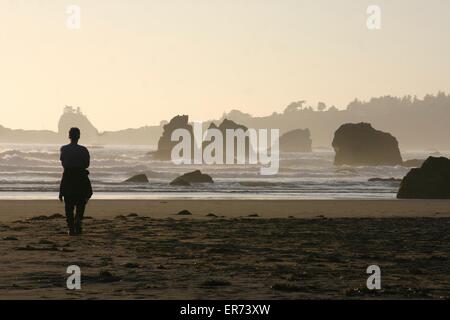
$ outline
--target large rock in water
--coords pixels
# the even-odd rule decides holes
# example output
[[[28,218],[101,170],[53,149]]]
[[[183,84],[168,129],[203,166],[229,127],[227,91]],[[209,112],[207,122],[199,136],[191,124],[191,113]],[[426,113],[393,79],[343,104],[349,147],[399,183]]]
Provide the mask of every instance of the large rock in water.
[[[171,141],[171,137],[173,132],[177,129],[185,129],[189,131],[193,140],[193,127],[189,123],[189,115],[178,115],[172,119],[168,124],[164,125],[163,129],[163,133],[158,143],[158,147],[157,151],[153,153],[153,158],[160,160],[171,160],[171,154],[173,147],[180,143],[177,141]],[[190,154],[193,154],[194,141],[191,142],[192,149]]]
[[[370,166],[387,165],[400,165],[403,163],[399,148],[397,139],[390,134],[375,129],[368,123],[360,123],[358,124],[344,124],[336,131],[332,145],[336,153],[335,160],[335,165],[366,165]]]
[[[404,177],[397,195],[398,198],[403,199],[450,199],[450,159],[443,157],[429,157],[423,164],[421,168],[415,168],[410,170],[408,174]]]
[[[188,186],[192,183],[214,183],[212,177],[206,174],[201,173],[201,171],[197,170],[196,171],[190,172],[178,177],[170,183],[170,185],[177,186]]]
[[[193,127],[189,123],[189,117],[186,115],[174,117],[170,122],[163,127],[164,131],[158,143],[158,149],[154,152],[148,153],[148,155],[152,155],[154,159],[163,160],[171,160],[172,149],[180,142],[178,141],[171,141],[171,137],[173,132],[178,129],[186,129],[190,134],[191,139],[190,143],[191,147],[191,157],[193,160],[194,154],[194,150],[196,143],[193,131]],[[226,159],[226,150],[227,140],[226,133],[227,129],[234,130],[242,129],[244,133],[249,130],[247,127],[238,124],[230,120],[224,119],[222,123],[218,126],[213,123],[212,122],[207,130],[214,129],[219,130],[222,135],[223,141],[223,148],[222,152],[223,156],[223,163]],[[245,156],[248,157],[250,143],[248,137],[245,137],[245,149],[246,153]],[[210,141],[201,141],[202,147],[205,148],[213,142]],[[235,158],[237,153],[237,149],[236,142],[239,140],[234,136],[235,148]]]
[[[170,184],[172,186],[190,186],[191,184],[182,178],[181,177],[177,177],[177,178],[173,180]]]
[[[226,163],[227,155],[227,147],[226,147],[228,143],[234,143],[234,159],[236,159],[238,155],[238,146],[237,148],[238,138],[236,137],[233,138],[234,141],[227,141],[227,133],[226,135],[227,130],[232,130],[236,132],[238,130],[242,130],[242,132],[247,133],[248,129],[246,126],[237,123],[231,120],[225,119],[220,124],[218,127],[215,123],[211,123],[207,130],[215,129],[220,131],[222,135],[223,139],[223,148],[222,152],[223,158],[223,163]],[[248,136],[244,137],[245,148],[245,154],[241,155],[247,159],[248,159],[250,147],[250,141]],[[203,144],[203,151],[211,142],[207,141],[203,141],[202,146]],[[213,154],[214,156],[214,151]]]
[[[279,147],[281,152],[312,152],[312,143],[310,131],[309,129],[298,129],[296,130],[290,131],[284,134],[280,138],[280,143]]]
[[[139,174],[130,178],[123,182],[126,183],[147,183],[149,182],[148,177],[144,174]]]

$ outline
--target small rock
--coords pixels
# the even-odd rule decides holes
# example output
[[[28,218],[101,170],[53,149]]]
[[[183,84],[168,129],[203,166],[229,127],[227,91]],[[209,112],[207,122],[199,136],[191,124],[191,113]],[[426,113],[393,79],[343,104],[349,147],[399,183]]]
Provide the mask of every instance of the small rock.
[[[214,183],[212,177],[206,174],[203,174],[200,170],[197,170],[192,172],[183,175],[177,178],[170,183],[170,185],[181,186],[188,186],[192,183]]]
[[[147,183],[149,182],[148,177],[144,174],[139,174],[130,178],[123,182],[126,183]]]
[[[256,218],[260,216],[257,214],[251,214],[247,216],[249,217]]]
[[[141,267],[140,266],[140,265],[136,263],[132,263],[130,262],[123,265],[125,266],[123,267],[133,269]]]
[[[170,183],[171,186],[190,186],[192,185],[181,177],[179,177],[177,178]]]
[[[45,216],[35,216],[37,217],[33,217],[27,220],[31,221],[45,221],[49,219],[49,217]]]
[[[113,275],[112,273],[108,271],[102,270],[99,274],[99,280],[102,282],[106,283],[117,282],[121,280],[121,278]]]
[[[48,217],[49,220],[64,219],[65,217],[61,214],[57,213],[55,214],[54,214]]]
[[[193,214],[189,211],[187,210],[183,210],[178,213],[176,214],[179,215],[186,216],[191,215]]]
[[[210,213],[206,215],[206,217],[210,217],[217,218],[217,215],[213,214],[214,213]]]
[[[18,241],[18,238],[12,236],[8,236],[3,238],[2,239],[2,240],[7,241]]]

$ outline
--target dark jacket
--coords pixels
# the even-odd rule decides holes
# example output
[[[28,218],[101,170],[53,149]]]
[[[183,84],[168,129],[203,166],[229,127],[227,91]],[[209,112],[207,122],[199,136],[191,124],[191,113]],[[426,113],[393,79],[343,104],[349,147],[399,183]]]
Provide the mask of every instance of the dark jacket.
[[[63,174],[60,186],[60,197],[62,196],[66,199],[76,201],[90,199],[93,194],[91,183],[89,177],[89,171],[83,168],[66,168]]]

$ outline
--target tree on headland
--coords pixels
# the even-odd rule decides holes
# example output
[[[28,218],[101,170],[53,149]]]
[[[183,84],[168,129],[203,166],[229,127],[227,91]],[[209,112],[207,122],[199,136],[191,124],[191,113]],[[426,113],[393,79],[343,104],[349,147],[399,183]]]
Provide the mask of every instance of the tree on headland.
[[[325,103],[321,102],[319,102],[317,108],[317,110],[321,112],[326,110],[327,109],[327,105]]]
[[[344,123],[353,123],[366,122],[385,131],[390,132],[398,138],[402,148],[412,149],[416,148],[450,150],[450,140],[445,137],[450,137],[450,95],[439,91],[436,95],[428,94],[422,98],[412,95],[406,95],[402,97],[397,97],[389,95],[372,98],[367,101],[356,99],[349,103],[346,108],[339,108],[332,106],[327,108],[320,103],[316,107],[312,108],[303,100],[290,103],[281,114],[274,114],[262,117],[240,118],[239,122],[250,128],[278,128],[282,133],[300,128],[309,128],[315,145],[324,146],[329,146],[335,130]],[[226,114],[227,119],[237,120],[232,115]]]
[[[295,112],[303,110],[303,105],[307,102],[303,100],[302,100],[300,101],[293,102],[288,105],[284,111],[285,114],[293,112]]]

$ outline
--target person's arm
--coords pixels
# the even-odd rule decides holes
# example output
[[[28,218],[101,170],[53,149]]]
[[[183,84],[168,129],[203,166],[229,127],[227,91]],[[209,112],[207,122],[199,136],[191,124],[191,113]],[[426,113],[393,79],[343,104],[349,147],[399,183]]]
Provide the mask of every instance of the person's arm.
[[[63,199],[63,189],[64,177],[62,177],[60,184],[59,197],[59,199],[62,203]],[[64,161],[63,154],[63,147],[61,147],[60,150],[60,160],[63,166],[64,166],[63,161]]]
[[[62,146],[60,149],[60,160],[63,166],[64,166],[64,150]]]
[[[64,187],[63,185],[64,181],[64,177],[62,177],[60,184],[59,199],[62,203],[63,201],[63,191]]]
[[[90,164],[90,155],[88,150],[86,147],[86,160],[85,158],[86,162],[86,169],[89,168]]]

